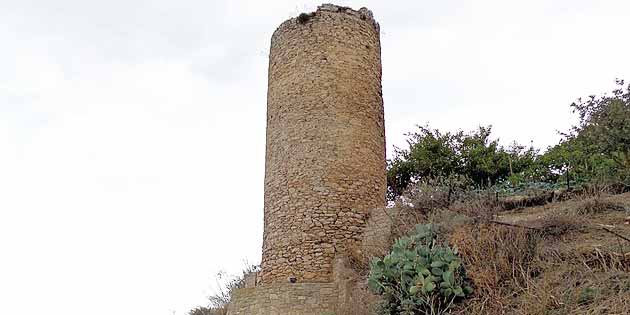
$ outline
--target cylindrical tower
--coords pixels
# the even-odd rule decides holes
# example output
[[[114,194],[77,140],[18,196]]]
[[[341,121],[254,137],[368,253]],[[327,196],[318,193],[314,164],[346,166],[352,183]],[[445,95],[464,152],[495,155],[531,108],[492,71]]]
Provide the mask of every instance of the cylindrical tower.
[[[282,23],[272,36],[270,55],[268,81],[263,257],[262,262],[262,283],[285,282],[293,277],[297,282],[328,282],[332,280],[332,264],[335,253],[360,240],[368,210],[384,206],[386,193],[384,115],[381,82],[381,65],[379,28],[370,11],[364,8],[358,11],[332,5],[322,5],[315,13],[301,15]]]

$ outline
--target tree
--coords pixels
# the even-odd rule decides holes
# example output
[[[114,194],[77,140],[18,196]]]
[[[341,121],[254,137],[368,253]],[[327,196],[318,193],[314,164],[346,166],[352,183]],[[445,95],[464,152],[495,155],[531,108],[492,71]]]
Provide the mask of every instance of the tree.
[[[515,144],[508,150],[501,146],[498,139],[491,139],[492,126],[480,127],[472,132],[466,133],[460,130],[454,133],[447,132],[443,133],[436,129],[432,129],[428,126],[418,126],[418,131],[407,134],[409,149],[403,150],[396,147],[394,158],[388,161],[388,198],[392,200],[403,193],[410,183],[420,180],[428,181],[440,178],[464,177],[470,179],[473,185],[479,187],[488,187],[519,173],[521,177],[513,176],[514,179],[540,175],[522,173],[534,165],[539,152],[532,147],[528,148]]]
[[[577,182],[602,181],[621,181],[630,186],[630,85],[624,90],[624,80],[617,80],[617,89],[613,90],[612,95],[605,95],[598,97],[591,95],[585,100],[581,99],[571,104],[571,108],[579,115],[579,123],[566,133],[561,133],[564,137],[559,144],[549,149],[542,158],[548,166],[551,173],[563,173],[566,180],[572,179]]]
[[[490,140],[491,126],[486,127],[480,127],[477,131],[460,137],[458,142],[461,165],[460,173],[469,177],[478,186],[489,186],[501,179],[506,178],[509,174],[509,154],[498,143],[498,139]]]
[[[388,161],[388,170],[387,174],[388,188],[388,195],[391,200],[397,196],[401,195],[411,182],[420,178],[435,178],[439,176],[448,176],[456,171],[459,166],[459,159],[456,152],[456,142],[460,136],[449,133],[442,133],[436,129],[432,129],[428,126],[418,126],[418,131],[407,134],[409,149],[403,150],[395,147],[395,155],[394,159]]]
[[[594,153],[596,152],[612,160],[619,169],[626,171],[630,168],[630,83],[624,92],[624,81],[618,79],[616,82],[618,88],[613,91],[611,96],[605,95],[601,97],[590,96],[585,102],[581,98],[570,106],[579,114],[580,119],[580,123],[572,129],[574,135],[584,141]]]
[[[500,145],[498,139],[491,139],[492,126],[480,127],[473,132],[465,133],[461,131],[444,133],[426,126],[418,126],[418,131],[407,134],[408,149],[395,148],[394,158],[388,161],[387,177],[388,187],[388,198],[392,200],[401,195],[411,183],[418,181],[428,182],[437,179],[442,183],[447,182],[454,176],[467,178],[477,187],[489,187],[498,183],[506,183],[514,187],[518,184],[542,183],[555,185],[566,181],[567,185],[572,183],[603,182],[621,182],[630,188],[630,84],[624,88],[624,80],[616,80],[617,86],[611,94],[598,97],[593,95],[585,99],[579,99],[570,106],[579,116],[579,124],[562,134],[563,138],[558,144],[550,148],[542,155],[533,146],[527,147],[514,143],[507,149]]]

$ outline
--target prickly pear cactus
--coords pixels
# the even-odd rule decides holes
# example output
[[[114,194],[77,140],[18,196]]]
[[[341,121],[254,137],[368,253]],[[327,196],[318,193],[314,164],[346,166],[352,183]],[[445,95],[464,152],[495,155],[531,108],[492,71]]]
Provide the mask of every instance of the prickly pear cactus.
[[[457,249],[452,249],[446,244],[441,244],[436,240],[437,232],[435,226],[429,224],[417,225],[414,234],[397,240],[393,246],[391,252],[383,258],[375,258],[371,263],[371,268],[368,283],[373,292],[382,296],[384,300],[380,313],[385,315],[442,314],[446,313],[456,301],[460,300],[472,294],[473,289],[468,285],[465,272],[458,254]]]

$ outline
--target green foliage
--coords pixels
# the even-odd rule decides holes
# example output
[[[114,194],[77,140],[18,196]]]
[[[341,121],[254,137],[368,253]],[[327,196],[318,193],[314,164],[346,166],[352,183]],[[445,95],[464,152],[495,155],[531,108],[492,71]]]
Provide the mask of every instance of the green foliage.
[[[585,100],[581,99],[571,105],[573,111],[578,113],[580,119],[579,124],[566,133],[562,142],[548,151],[543,157],[551,171],[562,172],[567,176],[572,176],[576,182],[605,181],[624,182],[630,186],[630,84],[624,91],[623,86],[624,80],[617,80],[618,88],[612,91],[612,95],[604,95],[600,97],[592,96]]]
[[[563,184],[554,181],[550,182],[538,181],[532,181],[524,180],[520,179],[512,180],[508,179],[508,181],[501,182],[494,186],[493,186],[491,191],[493,191],[501,196],[512,196],[516,195],[521,196],[532,196],[539,195],[542,193],[556,190],[563,187]]]
[[[557,145],[549,149],[540,159],[547,169],[548,174],[547,176],[550,180],[561,183],[567,183],[571,187],[595,181],[602,182],[606,182],[620,180],[623,173],[618,173],[620,170],[613,160],[609,158],[593,149],[592,145],[586,139],[579,137],[572,137],[564,140]]]
[[[469,296],[472,292],[472,288],[467,284],[465,272],[457,251],[444,244],[438,242],[435,228],[432,224],[416,225],[415,234],[400,238],[394,244],[391,252],[383,258],[375,258],[372,262],[368,283],[372,291],[385,299],[379,314],[387,315],[402,314],[406,315],[421,314],[445,314],[456,300]]]
[[[408,134],[408,149],[395,149],[394,158],[388,161],[387,179],[388,185],[388,199],[393,200],[404,193],[410,184],[418,181],[427,182],[440,178],[449,178],[459,176],[470,179],[473,187],[478,189],[497,185],[499,190],[514,191],[530,186],[550,185],[555,188],[562,186],[574,187],[581,184],[624,183],[630,190],[630,84],[625,89],[623,80],[617,80],[618,89],[612,90],[612,94],[599,97],[591,96],[587,99],[579,99],[570,106],[579,116],[579,124],[566,133],[562,133],[563,137],[559,144],[549,148],[541,155],[539,150],[514,143],[506,148],[498,144],[498,139],[491,139],[491,126],[481,127],[476,131],[465,133],[461,130],[454,133],[444,132],[425,126],[418,126],[418,131]]]
[[[605,95],[601,97],[590,96],[588,100],[584,101],[579,99],[577,103],[574,103],[570,106],[579,114],[580,120],[579,125],[573,128],[573,132],[590,144],[595,149],[609,157],[621,166],[627,167],[630,161],[630,84],[624,92],[623,88],[624,80],[617,80],[618,88],[612,91],[612,96]]]
[[[505,148],[498,143],[498,139],[491,139],[491,126],[481,127],[477,130],[469,133],[461,131],[454,133],[443,133],[436,129],[432,129],[427,126],[418,126],[418,132],[408,134],[409,149],[403,150],[396,148],[394,158],[388,162],[388,197],[392,200],[403,193],[410,183],[418,180],[427,181],[442,177],[462,176],[470,179],[474,187],[487,187],[508,179],[523,181],[525,178],[540,177],[541,172],[536,170],[538,151],[532,147],[526,148],[515,143],[510,148]]]
[[[501,179],[506,178],[509,174],[509,154],[498,143],[498,139],[490,140],[491,126],[486,127],[479,127],[478,131],[468,134],[459,133],[457,142],[460,164],[460,173],[472,179],[475,184],[480,187],[489,186]]]
[[[408,138],[409,150],[403,150],[395,148],[395,159],[388,161],[388,170],[387,177],[390,199],[400,195],[408,186],[414,180],[420,178],[436,178],[440,176],[447,176],[455,172],[458,164],[455,148],[455,136],[449,133],[443,134],[438,129],[431,129],[427,126],[418,126],[419,130],[414,133],[407,134]]]

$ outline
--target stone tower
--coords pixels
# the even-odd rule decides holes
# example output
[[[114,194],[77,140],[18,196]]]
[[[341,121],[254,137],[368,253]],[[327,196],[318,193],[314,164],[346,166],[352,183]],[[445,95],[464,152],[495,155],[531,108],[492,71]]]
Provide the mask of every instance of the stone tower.
[[[377,220],[386,202],[385,146],[383,102],[381,90],[381,66],[379,28],[370,11],[364,8],[357,10],[328,4],[320,6],[315,13],[300,15],[281,24],[272,36],[269,66],[267,110],[267,134],[262,271],[246,276],[245,287],[234,291],[227,315],[294,315],[347,314],[357,274],[347,265],[346,249],[371,240],[380,227]],[[370,213],[370,224],[365,224]]]
[[[348,8],[331,5],[322,5],[314,13],[301,15],[282,23],[272,36],[268,78],[264,228],[261,282],[267,284],[294,282],[301,283],[333,282],[333,258],[347,247],[359,243],[369,210],[385,206],[386,196],[384,113],[381,85],[381,64],[379,28],[370,11],[364,8],[357,11]]]

